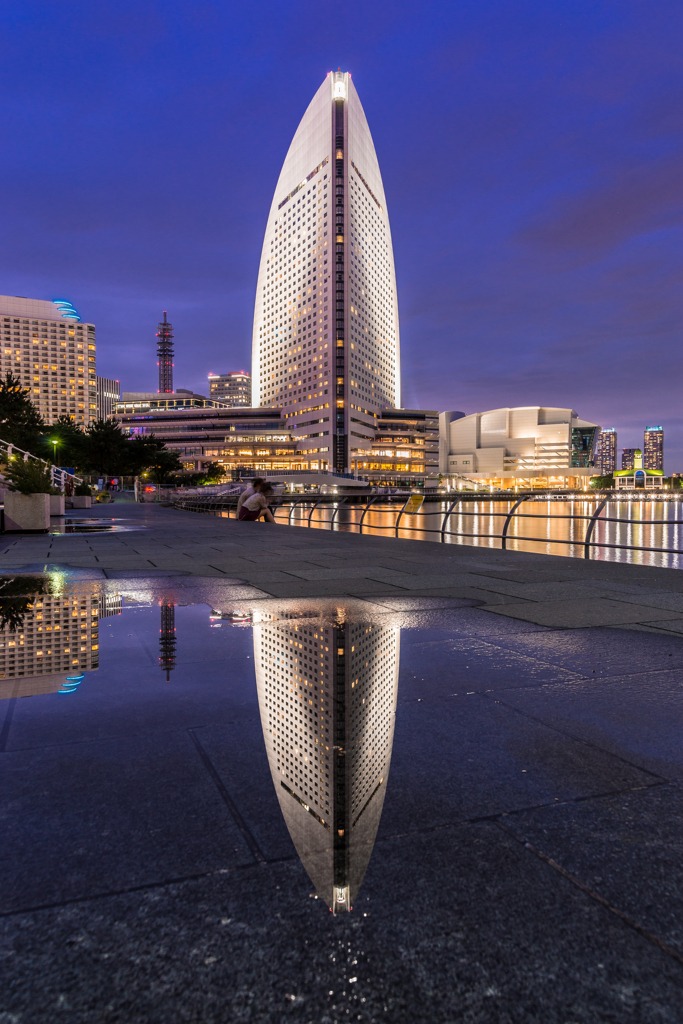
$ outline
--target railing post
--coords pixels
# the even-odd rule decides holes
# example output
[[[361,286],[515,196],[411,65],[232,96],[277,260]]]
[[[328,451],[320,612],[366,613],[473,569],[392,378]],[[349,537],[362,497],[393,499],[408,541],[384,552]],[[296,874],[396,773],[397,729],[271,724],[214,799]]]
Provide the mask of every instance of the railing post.
[[[515,512],[520,505],[527,500],[528,495],[524,495],[516,501],[510,510],[507,516],[504,524],[501,538],[502,544],[502,550],[506,550],[507,534],[510,523]]]
[[[342,504],[348,499],[344,496],[339,502],[334,510],[332,518],[330,522],[330,527],[332,530],[336,517],[337,513]]]
[[[375,495],[367,502],[362,514],[359,525],[359,532],[362,533],[363,522],[366,514],[371,505],[376,501],[379,495]]]
[[[311,520],[313,513],[321,502],[323,498],[319,497],[318,501],[314,504],[310,511],[307,524],[310,529],[311,524]]]
[[[412,497],[412,493],[406,501],[403,506],[398,515],[397,520],[395,526],[395,536],[398,537],[400,521],[407,506]]]
[[[591,555],[590,554],[591,538],[598,518],[603,510],[609,499],[605,498],[600,502],[591,518],[586,531],[584,542],[584,559],[590,559]]]
[[[291,525],[292,514],[296,506],[302,499],[295,499],[292,504],[290,508],[288,519],[288,525]]]
[[[446,524],[452,512],[455,507],[462,499],[462,495],[459,495],[451,504],[445,514],[440,534],[441,542],[444,542]]]

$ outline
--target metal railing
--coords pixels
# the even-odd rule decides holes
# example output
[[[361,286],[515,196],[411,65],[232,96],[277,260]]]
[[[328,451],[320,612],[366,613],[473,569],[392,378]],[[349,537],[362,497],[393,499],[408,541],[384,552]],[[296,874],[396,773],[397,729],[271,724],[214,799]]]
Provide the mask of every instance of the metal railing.
[[[41,462],[46,465],[50,465],[52,485],[57,489],[63,489],[66,482],[69,478],[77,484],[82,483],[82,478],[50,463],[48,459],[42,459],[32,454],[21,449],[17,446],[0,439],[0,460],[5,461],[13,458],[20,457],[25,463],[30,459]]]
[[[524,543],[560,544],[583,549],[584,558],[590,558],[592,549],[609,549],[683,555],[683,548],[625,544],[593,539],[597,523],[614,523],[632,526],[683,526],[683,519],[635,519],[602,515],[608,503],[624,501],[619,498],[599,498],[592,513],[518,512],[525,502],[539,500],[537,492],[518,497],[507,511],[475,510],[463,508],[464,502],[478,500],[472,494],[460,495],[449,502],[439,500],[424,504],[449,506],[444,509],[422,507],[419,511],[406,511],[407,502],[403,496],[379,495],[354,495],[342,497],[327,495],[284,496],[274,499],[270,507],[277,521],[309,527],[340,529],[338,514],[342,509],[360,511],[360,519],[343,522],[343,528],[361,533],[374,530],[391,531],[398,537],[400,524],[404,514],[411,522],[404,529],[411,534],[435,534],[442,544],[448,537],[456,539],[499,540],[504,551],[511,540]],[[527,519],[548,521],[559,520],[587,524],[583,536],[570,538],[528,536],[524,534],[510,534],[510,525]],[[231,517],[236,517],[237,498],[183,498],[174,503],[175,507],[184,510]],[[448,528],[454,514],[460,517],[482,517],[504,519],[501,532],[470,532]],[[369,510],[375,512],[396,513],[394,524],[368,522],[366,518]],[[427,516],[432,517],[442,515],[440,527],[415,525],[413,520]],[[324,519],[313,515],[321,505],[333,507],[332,517]],[[311,504],[310,511],[300,519],[293,517],[298,508],[303,512],[305,503]],[[586,497],[578,500],[586,501],[597,500]]]
[[[640,544],[621,544],[593,540],[596,524],[601,523],[620,523],[632,526],[683,526],[683,519],[631,519],[601,514],[610,502],[624,502],[619,498],[601,498],[592,513],[518,512],[519,508],[527,501],[539,501],[538,492],[523,495],[515,501],[507,512],[471,510],[462,507],[465,502],[477,501],[475,494],[460,495],[449,503],[437,501],[424,504],[447,505],[447,509],[421,509],[416,512],[408,512],[404,496],[378,495],[350,495],[342,498],[331,495],[284,496],[271,501],[270,509],[275,519],[288,524],[331,529],[340,528],[338,514],[343,509],[360,511],[359,520],[343,522],[343,529],[360,532],[391,529],[396,538],[402,516],[415,520],[423,516],[441,515],[441,525],[436,527],[411,524],[402,528],[411,534],[437,535],[440,543],[444,543],[446,538],[501,541],[501,549],[506,550],[510,541],[535,544],[559,544],[583,549],[585,558],[590,558],[592,549],[603,548],[625,551],[646,551],[683,556],[683,548],[649,546]],[[510,535],[510,525],[523,519],[561,520],[587,523],[582,538],[529,537],[521,534]],[[237,518],[237,498],[188,498],[174,502],[175,508]],[[482,516],[504,520],[501,534],[490,532],[472,532],[447,528],[455,514],[475,518]],[[393,524],[367,522],[367,514],[371,510],[375,512],[393,512],[396,516]],[[323,505],[334,508],[331,518],[313,518],[313,512]],[[293,518],[298,507],[302,512],[305,502],[311,506],[307,516],[300,519]],[[580,501],[597,500],[586,497]]]

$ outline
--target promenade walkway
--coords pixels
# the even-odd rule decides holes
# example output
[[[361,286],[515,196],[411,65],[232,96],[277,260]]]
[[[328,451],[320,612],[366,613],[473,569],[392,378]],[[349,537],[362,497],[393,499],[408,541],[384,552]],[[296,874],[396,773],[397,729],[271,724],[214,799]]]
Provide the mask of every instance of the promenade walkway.
[[[243,598],[311,598],[327,596],[365,598],[451,598],[467,600],[495,614],[556,628],[616,626],[683,634],[683,574],[679,570],[451,544],[435,545],[426,542],[276,525],[246,523],[147,504],[117,503],[92,509],[92,517],[134,528],[129,532],[3,537],[0,541],[0,571],[29,565],[43,567],[57,564],[92,570],[94,574],[111,579],[172,576],[211,577],[239,585]]]

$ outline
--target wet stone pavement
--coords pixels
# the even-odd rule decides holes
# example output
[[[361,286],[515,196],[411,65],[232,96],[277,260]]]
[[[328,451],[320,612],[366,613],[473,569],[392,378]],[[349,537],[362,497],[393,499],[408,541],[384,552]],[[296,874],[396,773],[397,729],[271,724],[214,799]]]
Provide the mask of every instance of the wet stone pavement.
[[[0,1024],[224,1022],[559,1022],[683,1022],[682,649],[678,572],[450,547],[419,565],[420,543],[229,522],[164,509],[107,508],[129,531],[1,539],[0,567]],[[438,575],[447,587],[370,586],[390,559],[403,580]],[[283,583],[262,578],[287,561],[309,592],[270,593]],[[577,589],[598,585],[596,625],[582,621]],[[365,561],[366,575],[316,578],[310,566],[349,570]],[[203,556],[211,545],[222,548],[210,564]]]

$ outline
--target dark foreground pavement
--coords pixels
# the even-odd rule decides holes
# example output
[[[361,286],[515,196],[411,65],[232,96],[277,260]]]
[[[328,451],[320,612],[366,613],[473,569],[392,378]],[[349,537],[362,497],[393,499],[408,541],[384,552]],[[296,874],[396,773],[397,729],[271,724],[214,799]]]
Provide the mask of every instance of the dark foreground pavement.
[[[1,570],[68,566],[65,585],[122,594],[139,605],[100,622],[100,669],[87,675],[77,695],[0,701],[0,976],[0,1024],[154,1024],[243,1022],[465,1024],[680,1024],[683,1020],[683,636],[683,576],[677,571],[242,523],[157,508],[115,505],[103,511],[147,530],[107,535],[3,538]],[[278,617],[330,609],[400,630],[400,676],[391,767],[377,841],[352,914],[333,917],[316,898],[283,821],[266,758],[254,680],[252,630],[209,627],[208,608],[261,610]],[[158,666],[159,601],[176,603],[177,663],[168,682]]]

